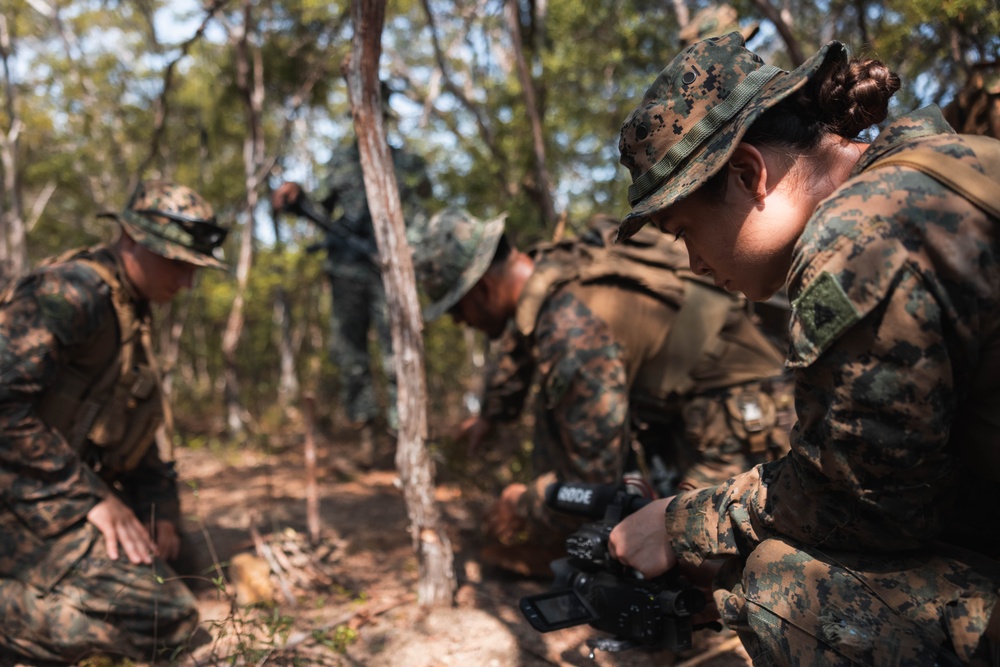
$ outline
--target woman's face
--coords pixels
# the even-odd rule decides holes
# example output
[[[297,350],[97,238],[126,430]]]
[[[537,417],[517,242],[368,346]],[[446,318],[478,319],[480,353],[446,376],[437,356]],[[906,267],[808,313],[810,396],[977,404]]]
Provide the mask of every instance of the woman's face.
[[[747,164],[735,165],[731,162],[727,176],[727,188],[721,200],[713,201],[701,190],[652,215],[652,223],[662,232],[684,240],[689,253],[691,268],[698,275],[711,273],[717,285],[731,291],[740,291],[753,301],[764,301],[783,287],[791,261],[793,248],[812,211],[813,204],[805,202],[787,187],[776,187],[778,182],[770,183],[766,172],[747,172]]]

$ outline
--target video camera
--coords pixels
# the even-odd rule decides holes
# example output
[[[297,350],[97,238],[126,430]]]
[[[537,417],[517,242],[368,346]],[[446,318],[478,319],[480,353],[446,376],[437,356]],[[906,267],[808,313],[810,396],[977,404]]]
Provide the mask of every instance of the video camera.
[[[692,630],[691,616],[705,608],[705,595],[673,570],[653,579],[644,580],[638,572],[624,567],[608,553],[608,537],[617,523],[650,502],[647,498],[626,492],[624,488],[609,484],[555,483],[546,488],[546,504],[552,509],[574,515],[599,520],[584,525],[566,539],[568,557],[552,561],[555,582],[548,591],[520,599],[521,612],[537,631],[547,632],[587,623],[597,630],[610,633],[613,637],[597,637],[586,640],[592,650],[619,651],[635,648],[677,651],[691,648]]]

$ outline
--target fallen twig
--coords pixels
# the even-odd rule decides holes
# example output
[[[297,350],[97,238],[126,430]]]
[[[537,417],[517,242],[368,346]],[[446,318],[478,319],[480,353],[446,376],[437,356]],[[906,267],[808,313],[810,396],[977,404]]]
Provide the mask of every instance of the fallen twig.
[[[278,563],[269,545],[265,542],[256,528],[255,521],[251,520],[249,529],[255,545],[258,555],[267,562],[278,579],[281,590],[287,602],[292,606],[296,606],[296,601],[281,567]]]

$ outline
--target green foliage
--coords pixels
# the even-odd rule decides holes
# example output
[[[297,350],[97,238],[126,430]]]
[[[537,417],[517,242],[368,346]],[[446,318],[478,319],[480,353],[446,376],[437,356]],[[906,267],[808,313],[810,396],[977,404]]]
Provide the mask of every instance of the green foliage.
[[[341,654],[345,652],[348,646],[354,643],[358,640],[359,636],[358,632],[346,625],[339,625],[330,631],[318,630],[314,630],[312,634],[314,640],[336,653]]]
[[[22,207],[42,209],[26,240],[31,261],[71,247],[115,239],[117,225],[94,214],[123,207],[136,178],[166,177],[191,185],[215,205],[220,221],[232,227],[225,256],[235,265],[243,236],[251,232],[246,207],[247,104],[238,87],[235,45],[244,27],[250,31],[250,48],[258,48],[264,86],[262,142],[275,165],[258,195],[265,202],[270,188],[289,176],[320,192],[329,148],[352,134],[341,64],[351,48],[350,1],[264,0],[250,3],[250,25],[244,25],[244,2],[229,2],[203,33],[187,45],[205,18],[200,7],[175,17],[174,4],[165,0],[69,0],[48,5],[58,8],[58,20],[39,14],[41,3],[9,0],[4,5],[10,37],[11,81],[4,81],[0,131],[11,129],[6,83],[14,95],[12,104],[23,125],[17,140],[17,176]],[[427,158],[435,191],[430,210],[461,204],[482,217],[509,211],[508,231],[520,247],[550,237],[538,200],[532,129],[501,2],[391,0],[383,37],[382,73],[395,89],[390,139]],[[522,40],[543,127],[549,177],[552,179],[558,210],[578,229],[593,212],[624,213],[628,177],[618,164],[617,140],[620,123],[680,46],[672,4],[647,0],[550,0],[548,3],[522,3],[518,37]],[[319,258],[303,248],[318,238],[312,225],[286,217],[275,228],[264,203],[255,212],[255,246],[244,303],[244,326],[234,363],[240,402],[265,432],[281,431],[286,425],[274,304],[287,299],[294,347],[294,370],[304,391],[316,393],[324,410],[335,405],[336,369],[328,361],[330,291]],[[1000,53],[1000,10],[994,0],[787,0],[791,34],[807,56],[834,37],[847,43],[856,54],[879,55],[904,76],[899,111],[928,101],[948,102],[970,65]],[[215,446],[225,428],[220,347],[237,291],[235,276],[213,271],[202,272],[197,288],[157,315],[166,331],[175,324],[181,332],[173,392],[183,442]],[[435,322],[425,328],[427,381],[433,425],[463,417],[462,396],[475,391],[477,376],[468,359],[481,340],[468,337],[450,322]],[[753,20],[763,25],[751,47],[781,66],[793,65],[781,37],[752,0],[733,0],[744,23]],[[687,4],[692,15],[708,2],[693,0]],[[13,201],[3,191],[0,213]]]

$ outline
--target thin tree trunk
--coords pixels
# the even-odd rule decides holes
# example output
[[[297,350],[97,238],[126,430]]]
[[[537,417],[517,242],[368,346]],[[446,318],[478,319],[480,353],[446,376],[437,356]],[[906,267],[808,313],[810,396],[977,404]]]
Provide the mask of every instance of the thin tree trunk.
[[[784,41],[788,50],[788,54],[794,68],[802,64],[805,60],[801,46],[797,38],[794,36],[790,22],[791,16],[787,22],[783,16],[784,12],[780,12],[771,4],[770,0],[753,0],[754,5],[761,11],[762,15],[772,22]]]
[[[0,195],[0,201],[8,204],[0,212],[0,219],[3,228],[0,232],[0,286],[6,282],[5,278],[16,276],[23,272],[27,264],[26,235],[18,172],[19,137],[23,124],[18,114],[15,101],[16,87],[12,81],[9,59],[12,54],[12,41],[6,16],[0,14],[0,49],[4,78],[4,105],[9,127],[0,133],[0,162],[3,168],[3,191]]]
[[[282,275],[274,292],[273,324],[274,328],[274,340],[279,353],[279,369],[278,400],[280,406],[286,411],[299,392],[300,385],[296,370],[294,345],[292,336],[291,305],[288,292],[284,287],[284,265],[285,246],[281,236],[281,231],[277,216],[272,216],[273,229],[275,236],[274,252]]]
[[[193,363],[188,364],[188,370],[185,375],[190,372],[191,382],[190,386],[194,387],[197,396],[203,398],[208,396],[213,386],[213,379],[210,371],[206,354],[195,354]],[[193,320],[192,332],[194,337],[195,349],[200,350],[209,350],[209,344],[205,320],[207,316],[202,309],[200,317],[196,316]]]
[[[180,354],[180,341],[191,310],[193,295],[189,292],[181,299],[169,304],[169,316],[164,318],[164,323],[170,326],[160,326],[159,357],[163,374],[163,383],[166,396],[171,399],[173,383],[173,371],[177,365]]]
[[[306,508],[307,528],[310,544],[315,547],[319,544],[321,528],[319,505],[319,496],[317,478],[317,460],[315,440],[315,401],[313,395],[307,395],[302,398],[303,408],[303,417],[305,429],[304,453],[306,486]]]
[[[323,319],[323,310],[317,306],[315,313],[315,319],[311,319],[307,324],[307,335],[312,351],[309,357],[306,386],[312,388],[323,399],[329,400],[333,397],[318,390],[321,384],[322,366],[322,356],[328,354],[328,346],[324,336],[325,327],[320,324]],[[329,295],[324,288],[320,297],[323,301],[328,303],[330,299]],[[321,283],[328,284],[328,280],[322,280]]]
[[[291,315],[291,307],[287,291],[281,286],[275,288],[273,316],[274,336],[279,355],[279,369],[278,402],[282,408],[287,409],[298,394],[300,385],[296,370],[294,345],[292,336]]]
[[[434,499],[433,469],[425,444],[427,429],[427,403],[421,316],[412,261],[407,245],[398,188],[385,133],[380,100],[378,70],[385,13],[385,0],[353,0],[354,31],[352,54],[344,65],[370,212],[373,220],[391,324],[398,388],[398,407],[400,426],[396,458],[410,521],[411,538],[418,557],[420,572],[418,599],[423,606],[445,606],[453,604],[455,589],[452,549],[447,535],[440,525],[440,515]]]
[[[533,83],[524,53],[520,26],[519,9],[517,0],[505,0],[505,11],[526,108],[532,131],[537,183],[537,199],[547,226],[556,224],[557,216],[555,210],[547,165],[543,128]]]
[[[678,23],[678,27],[682,30],[687,26],[690,20],[689,10],[685,1],[683,0],[672,0]]]
[[[244,6],[242,26],[234,40],[236,63],[237,85],[243,97],[247,115],[247,131],[243,147],[246,199],[244,207],[245,218],[236,273],[237,288],[222,342],[222,349],[225,371],[225,394],[228,429],[233,436],[246,430],[247,413],[240,401],[236,353],[243,331],[245,320],[244,308],[249,275],[253,261],[255,214],[257,208],[260,166],[264,160],[263,131],[261,123],[264,96],[263,79],[263,65],[258,48],[250,46],[249,39],[252,19],[251,4],[248,0]]]

